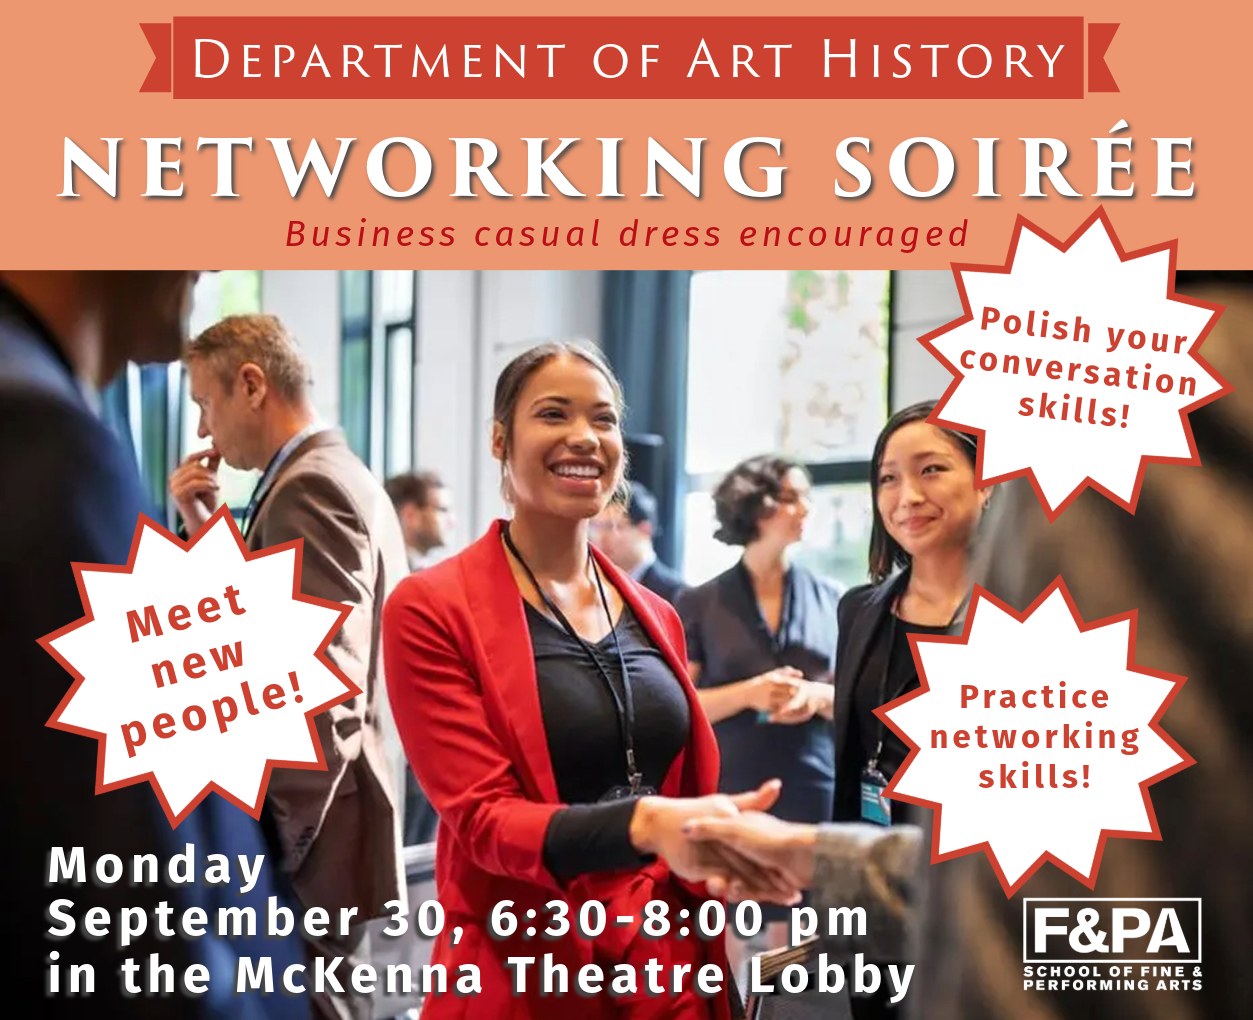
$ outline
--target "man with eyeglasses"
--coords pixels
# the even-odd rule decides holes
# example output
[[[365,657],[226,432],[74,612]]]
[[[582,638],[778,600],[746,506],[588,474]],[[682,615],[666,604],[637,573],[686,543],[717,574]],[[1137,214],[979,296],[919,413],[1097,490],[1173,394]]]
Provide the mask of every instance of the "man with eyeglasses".
[[[658,559],[653,542],[660,532],[657,499],[642,483],[632,482],[629,503],[613,502],[592,521],[592,540],[610,559],[613,563],[641,584],[673,604],[687,587],[680,575]]]

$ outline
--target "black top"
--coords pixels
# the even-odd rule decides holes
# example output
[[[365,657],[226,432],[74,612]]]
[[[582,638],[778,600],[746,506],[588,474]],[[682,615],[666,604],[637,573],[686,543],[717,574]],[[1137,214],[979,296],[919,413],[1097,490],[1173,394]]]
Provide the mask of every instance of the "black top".
[[[778,635],[771,632],[760,611],[749,574],[742,561],[718,577],[682,595],[678,608],[686,629],[689,660],[701,664],[700,687],[713,687],[744,680],[785,665],[799,669],[808,680],[831,682],[836,649],[838,592],[833,585],[799,566],[792,566],[786,574],[783,611]],[[834,745],[831,723],[818,716],[800,725],[769,724],[759,720],[753,711],[743,711],[715,725],[722,761],[720,788],[729,793],[753,789],[772,777],[783,780],[782,796],[772,812],[787,820],[813,823],[830,820],[834,779]]]
[[[909,633],[942,635],[960,632],[960,622],[950,627],[920,625],[901,620],[893,613],[893,606],[908,584],[908,572],[899,573],[878,586],[866,585],[850,590],[839,604],[841,634],[837,669],[835,817],[837,821],[861,820],[860,776],[882,738],[878,769],[890,781],[909,752],[903,742],[872,713],[874,709],[918,687],[919,680],[908,639]],[[901,801],[892,801],[892,823],[919,823],[918,808]]]
[[[558,794],[568,806],[555,814],[545,834],[544,861],[550,873],[565,876],[637,866],[642,861],[630,843],[629,829],[635,798],[598,803],[609,790],[626,785],[625,754],[615,701],[579,643],[562,628],[527,602],[526,613],[535,662],[540,703]],[[690,710],[681,684],[630,608],[625,605],[615,628],[630,675],[635,719],[634,742],[643,785],[659,789],[673,762],[689,741]],[[593,646],[621,697],[620,669],[612,633]]]

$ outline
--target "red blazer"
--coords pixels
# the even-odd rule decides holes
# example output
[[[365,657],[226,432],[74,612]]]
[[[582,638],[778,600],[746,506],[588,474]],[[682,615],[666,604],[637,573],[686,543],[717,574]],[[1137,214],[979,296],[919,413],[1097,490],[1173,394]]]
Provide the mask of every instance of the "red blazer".
[[[600,963],[609,989],[613,962],[636,962],[644,991],[643,962],[651,957],[666,962],[675,947],[670,939],[643,939],[638,931],[646,901],[659,897],[689,905],[692,929],[703,890],[673,878],[662,861],[631,871],[596,873],[565,882],[547,872],[541,854],[550,817],[561,807],[548,750],[524,605],[502,546],[500,521],[464,552],[402,581],[386,604],[383,633],[387,680],[393,712],[410,764],[440,819],[435,881],[447,921],[433,948],[433,962],[447,966],[450,994],[429,997],[423,1015],[428,1020],[468,1016],[500,1018],[617,1017],[622,1002],[606,993],[585,999],[574,992],[579,966]],[[658,647],[686,691],[692,720],[689,741],[660,789],[669,796],[699,796],[717,791],[719,760],[715,737],[687,675],[683,628],[670,605],[629,579],[596,551],[597,561]],[[573,933],[555,940],[521,938],[528,910],[536,910],[534,925],[539,932],[549,923],[548,901],[566,900],[572,925],[576,925],[581,903],[592,898],[606,902],[609,925],[593,945]],[[541,961],[546,952],[569,969],[570,994],[538,997],[535,970],[528,972],[527,995],[514,997],[508,956],[532,956]],[[487,924],[494,905],[512,899],[520,933],[497,941]],[[470,997],[451,995],[459,964],[479,967],[483,993]],[[722,940],[698,944],[702,962],[721,964],[730,981]],[[729,1017],[726,999],[710,999],[710,1018]],[[621,929],[612,922],[618,914],[632,914],[638,923]]]

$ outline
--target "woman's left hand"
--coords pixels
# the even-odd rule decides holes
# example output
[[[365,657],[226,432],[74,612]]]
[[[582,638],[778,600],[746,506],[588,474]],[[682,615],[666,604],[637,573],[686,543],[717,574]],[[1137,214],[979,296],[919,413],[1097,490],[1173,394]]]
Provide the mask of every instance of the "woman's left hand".
[[[793,698],[769,717],[768,722],[786,725],[797,725],[807,722],[817,714],[828,720],[833,719],[834,703],[834,689],[833,685],[811,681],[804,681]]]

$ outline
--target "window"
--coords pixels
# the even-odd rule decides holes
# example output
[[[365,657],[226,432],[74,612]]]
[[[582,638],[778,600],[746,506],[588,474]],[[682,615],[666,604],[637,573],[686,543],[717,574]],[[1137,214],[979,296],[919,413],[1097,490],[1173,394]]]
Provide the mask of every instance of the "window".
[[[342,271],[340,277],[342,338],[341,347],[341,424],[348,444],[355,453],[368,463],[370,458],[372,313],[373,309],[371,271]]]
[[[173,526],[175,513],[168,497],[167,479],[181,459],[204,444],[197,436],[198,414],[188,395],[185,369],[179,361],[164,365],[136,365],[130,362],[102,393],[103,416],[134,452],[145,490],[153,506],[164,510],[167,525]],[[195,288],[190,329],[193,336],[224,316],[261,310],[261,273],[257,271],[224,271],[202,275]],[[221,494],[233,506],[246,504],[256,476],[250,473],[235,472],[224,465],[220,474]]]
[[[801,271],[705,271],[692,276],[689,318],[684,576],[698,584],[735,562],[739,551],[715,541],[711,492],[725,472],[746,457],[773,450],[805,462],[814,479],[813,508],[797,560],[848,585],[864,581],[871,516],[867,478],[875,438],[887,416],[890,274],[886,271]]]
[[[411,469],[413,456],[416,275],[415,271],[345,271],[341,273],[341,421],[349,445],[373,470],[386,476]]]
[[[384,271],[378,274],[381,278],[381,324],[384,352],[383,460],[385,477],[412,469],[414,413],[413,403],[415,356],[414,332],[415,316],[415,273],[411,271]]]

